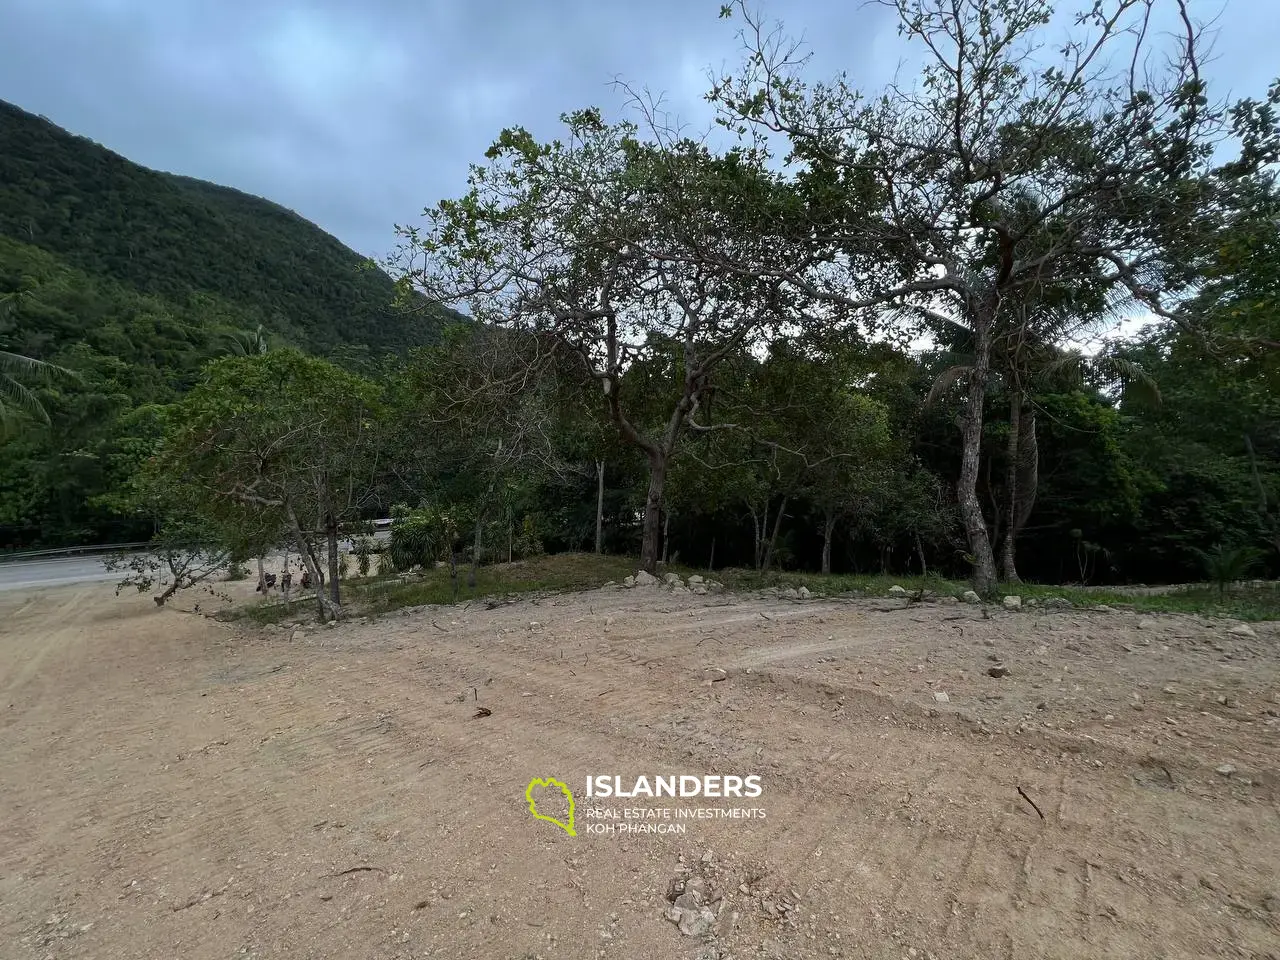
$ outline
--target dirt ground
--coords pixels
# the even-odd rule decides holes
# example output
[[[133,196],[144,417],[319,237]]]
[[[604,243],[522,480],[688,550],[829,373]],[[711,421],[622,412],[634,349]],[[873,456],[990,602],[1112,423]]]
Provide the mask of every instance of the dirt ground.
[[[0,955],[9,958],[777,958],[1280,957],[1280,624],[1255,625],[1256,636],[1230,634],[1231,623],[1093,611],[989,611],[975,607],[683,595],[623,588],[499,605],[422,609],[334,627],[235,627],[95,585],[0,596]],[[587,776],[759,775],[758,799],[588,799]],[[532,778],[560,778],[575,792],[577,836],[531,816],[524,791]],[[763,809],[765,816],[672,819],[669,833],[622,832],[626,810]],[[678,929],[670,900],[682,891],[693,921]]]

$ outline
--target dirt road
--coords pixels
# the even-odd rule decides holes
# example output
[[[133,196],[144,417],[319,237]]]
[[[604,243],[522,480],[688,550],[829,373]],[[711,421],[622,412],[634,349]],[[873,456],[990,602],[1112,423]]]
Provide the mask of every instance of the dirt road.
[[[1280,684],[1277,625],[1258,625],[1256,638],[1228,633],[1229,624],[1101,612],[991,612],[967,607],[677,596],[655,589],[618,589],[500,606],[423,610],[330,628],[242,630],[92,586],[0,595],[0,956],[18,958],[751,958],[1280,957]],[[588,799],[588,775],[637,776],[760,776],[757,799]],[[532,778],[560,778],[575,792],[576,837],[530,815],[524,791]],[[680,811],[741,809],[751,816],[693,819]]]

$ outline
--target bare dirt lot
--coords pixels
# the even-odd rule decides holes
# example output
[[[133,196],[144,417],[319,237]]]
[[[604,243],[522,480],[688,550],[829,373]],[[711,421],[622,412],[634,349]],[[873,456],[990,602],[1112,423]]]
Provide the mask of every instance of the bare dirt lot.
[[[677,596],[655,589],[615,589],[501,605],[426,609],[328,628],[233,627],[96,585],[0,595],[0,956],[16,958],[371,958],[1280,957],[1280,652],[1280,625],[1256,624],[1256,636],[1229,634],[1231,623],[1089,611],[983,611],[975,607]],[[764,793],[753,800],[592,800],[584,795],[588,775],[760,775]],[[765,818],[684,820],[685,833],[588,833],[594,808],[762,808]],[[560,777],[577,793],[576,837],[529,815],[524,788],[533,777]],[[683,933],[667,915],[684,887],[699,898]]]

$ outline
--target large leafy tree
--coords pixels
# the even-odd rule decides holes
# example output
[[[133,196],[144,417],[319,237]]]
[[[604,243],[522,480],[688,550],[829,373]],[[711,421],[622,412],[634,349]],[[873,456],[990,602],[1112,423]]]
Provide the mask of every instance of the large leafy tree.
[[[649,468],[641,553],[642,566],[653,570],[659,558],[663,496],[670,462],[686,430],[709,428],[698,417],[713,370],[730,354],[765,340],[794,317],[765,270],[749,273],[725,264],[777,264],[808,253],[779,237],[778,223],[789,222],[793,194],[764,167],[761,153],[745,149],[718,156],[695,140],[675,138],[651,122],[651,138],[642,141],[635,123],[605,124],[598,111],[588,109],[565,117],[567,138],[543,144],[521,129],[505,130],[489,152],[490,164],[473,167],[468,194],[427,211],[426,225],[401,229],[405,244],[393,263],[405,289],[424,292],[432,302],[466,303],[478,320],[548,336],[578,359],[620,436],[643,453]],[[664,416],[650,427],[633,416],[625,378],[630,367],[676,344],[676,387],[668,397]]]
[[[997,579],[994,554],[978,494],[984,406],[995,344],[1008,326],[1009,307],[1028,289],[1069,291],[1083,280],[1124,291],[1150,311],[1172,317],[1198,280],[1184,250],[1213,234],[1222,179],[1210,168],[1214,146],[1232,130],[1229,110],[1209,103],[1198,63],[1198,31],[1181,0],[1176,0],[1183,32],[1161,68],[1149,66],[1151,4],[1140,0],[1105,0],[1092,6],[1053,52],[1048,47],[1052,5],[1046,0],[891,0],[902,34],[917,45],[926,62],[915,87],[891,86],[879,96],[866,97],[843,80],[806,83],[797,47],[764,26],[741,0],[722,11],[746,17],[747,64],[712,90],[728,125],[744,133],[780,133],[790,141],[797,180],[807,195],[821,199],[813,221],[816,242],[824,245],[824,266],[792,277],[794,286],[812,298],[849,311],[891,304],[952,318],[971,332],[974,360],[965,376],[966,400],[961,423],[962,459],[956,488],[978,590],[990,593]],[[840,208],[863,210],[871,196],[875,216],[839,216]]]

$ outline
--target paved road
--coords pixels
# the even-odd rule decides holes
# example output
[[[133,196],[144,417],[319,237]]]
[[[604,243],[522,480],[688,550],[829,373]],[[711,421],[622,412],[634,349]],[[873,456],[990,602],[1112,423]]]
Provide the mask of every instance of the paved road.
[[[100,556],[74,556],[0,563],[0,591],[58,586],[115,580],[125,576],[124,572],[116,573],[107,572]],[[350,552],[355,545],[349,540],[340,541],[340,549]],[[389,540],[389,532],[380,531],[373,536],[379,540]]]
[[[42,560],[19,561],[0,563],[0,591],[69,585],[81,583],[113,580],[121,576],[107,571],[100,557],[85,556]]]

